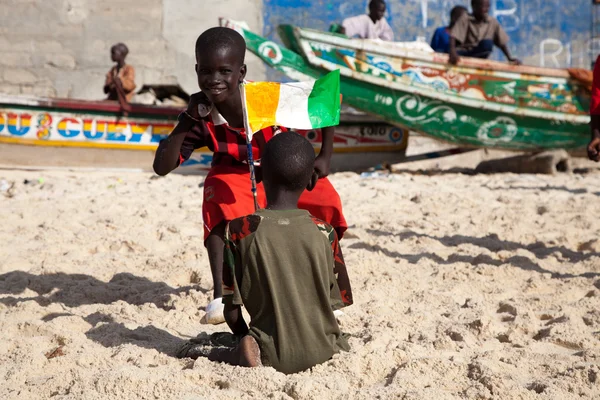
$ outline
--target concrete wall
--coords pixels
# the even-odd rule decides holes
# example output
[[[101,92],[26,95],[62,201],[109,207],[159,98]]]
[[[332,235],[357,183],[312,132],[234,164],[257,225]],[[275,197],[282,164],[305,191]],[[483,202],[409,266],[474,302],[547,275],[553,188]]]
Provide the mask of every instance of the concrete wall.
[[[572,66],[590,68],[591,62],[592,44],[600,45],[600,40],[591,41],[592,0],[491,0],[492,14],[496,16],[510,36],[510,50],[529,65],[542,65],[556,67],[567,67]],[[340,22],[347,17],[364,13],[369,0],[264,0],[264,33],[274,40],[279,40],[275,30],[278,24],[287,23],[326,31],[332,22]],[[470,0],[387,0],[388,8],[387,17],[398,41],[411,41],[421,37],[429,41],[436,27],[448,25],[450,8],[459,5],[467,6],[470,10]],[[496,50],[492,58],[505,60],[500,51]],[[598,13],[600,4],[593,9]]]
[[[219,15],[247,22],[251,29],[277,41],[276,25],[286,23],[326,30],[332,22],[364,12],[369,0],[66,0],[0,0],[0,93],[25,94],[92,99],[101,99],[104,76],[111,66],[109,51],[112,44],[123,40],[131,51],[127,61],[136,67],[138,88],[145,83],[180,83],[185,90],[191,93],[196,91],[193,47],[197,35],[207,28],[217,25]],[[600,40],[591,41],[591,24],[592,6],[590,0],[491,0],[493,11],[510,35],[512,51],[529,65],[590,67],[591,53],[589,49]],[[471,0],[388,0],[388,18],[399,40],[414,40],[419,37],[429,40],[434,28],[447,24],[449,11],[455,5],[468,5]],[[264,64],[252,55],[248,55],[249,79],[285,79],[270,70],[267,74]],[[504,59],[497,50],[493,58]]]
[[[262,0],[0,0],[0,93],[13,94],[25,94],[92,99],[103,99],[104,76],[111,66],[110,45],[121,41],[127,44],[130,51],[127,61],[136,68],[136,82],[139,88],[145,83],[179,83],[189,94],[197,90],[194,69],[194,44],[197,37],[203,30],[218,24],[218,16],[224,16],[247,21],[252,29],[260,32],[262,28]],[[258,59],[248,55],[249,75],[250,79],[264,79],[265,67]]]

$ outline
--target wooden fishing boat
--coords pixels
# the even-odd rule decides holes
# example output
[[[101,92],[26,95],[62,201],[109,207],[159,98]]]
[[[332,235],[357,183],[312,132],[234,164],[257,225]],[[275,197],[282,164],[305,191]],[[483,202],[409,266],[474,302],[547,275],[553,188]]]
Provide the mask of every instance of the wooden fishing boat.
[[[172,131],[181,108],[132,104],[132,111],[125,118],[117,101],[88,101],[64,99],[30,98],[0,95],[0,167],[28,166],[33,167],[53,167],[130,168],[151,170],[154,152],[160,140],[164,138]],[[343,114],[334,139],[334,154],[332,160],[332,171],[363,169],[383,163],[396,163],[404,158],[408,138],[401,129],[387,124],[363,114]],[[207,170],[212,162],[212,153],[206,148],[196,150],[192,156],[178,171],[183,173]],[[320,144],[320,131],[301,131],[317,149]]]
[[[583,147],[589,138],[588,122],[589,92],[564,70],[511,65],[493,61],[463,57],[457,66],[449,66],[447,55],[433,52],[426,43],[416,42],[400,43],[353,39],[341,35],[284,25],[279,27],[279,33],[287,49],[248,30],[243,23],[222,19],[221,23],[237,30],[243,34],[248,44],[248,48],[265,62],[295,80],[317,78],[329,71],[339,69],[342,76],[341,89],[344,103],[396,125],[441,140],[461,145],[516,150],[575,149]]]

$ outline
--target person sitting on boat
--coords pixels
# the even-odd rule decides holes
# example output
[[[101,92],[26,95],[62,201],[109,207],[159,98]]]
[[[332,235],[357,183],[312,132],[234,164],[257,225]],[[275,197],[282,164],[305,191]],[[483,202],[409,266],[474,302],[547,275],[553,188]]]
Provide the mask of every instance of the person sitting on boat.
[[[394,37],[394,33],[384,17],[386,10],[386,4],[384,0],[371,0],[369,4],[369,14],[365,14],[353,17],[347,18],[343,21],[341,28],[337,31],[350,37],[356,37],[364,39],[379,39],[387,41],[393,41]]]
[[[596,162],[600,161],[600,56],[598,56],[593,69],[593,77],[590,104],[591,130],[591,140],[587,148],[587,151],[589,159]]]
[[[115,100],[122,101],[118,99],[120,97],[128,102],[130,102],[135,93],[134,92],[136,87],[135,82],[135,70],[131,65],[125,64],[125,59],[128,53],[128,49],[126,45],[122,43],[118,43],[111,47],[111,60],[117,64],[107,73],[104,88],[104,93],[108,94],[107,100]]]
[[[431,42],[431,46],[434,51],[440,53],[449,53],[450,37],[450,31],[460,17],[464,14],[468,14],[467,8],[460,6],[455,6],[450,13],[450,22],[449,26],[445,27],[440,27],[436,29],[432,38]]]
[[[471,0],[473,14],[464,14],[457,20],[455,24],[450,30],[449,63],[456,65],[460,56],[480,58],[486,59],[491,55],[494,45],[498,46],[503,52],[509,61],[514,64],[522,64],[519,60],[512,57],[507,47],[509,37],[495,18],[488,15],[490,4],[490,0]]]

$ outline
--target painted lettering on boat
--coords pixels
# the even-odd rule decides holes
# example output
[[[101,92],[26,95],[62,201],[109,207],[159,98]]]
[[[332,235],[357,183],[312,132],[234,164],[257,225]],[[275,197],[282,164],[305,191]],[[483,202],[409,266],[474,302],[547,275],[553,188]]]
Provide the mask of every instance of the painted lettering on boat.
[[[390,131],[390,127],[386,125],[366,125],[360,127],[360,132],[361,136],[384,136],[388,134],[388,131]]]
[[[9,113],[0,113],[0,134],[6,129],[9,134],[15,136],[23,136],[27,134],[30,130],[31,120],[32,116],[26,113],[20,114],[8,112]]]
[[[100,142],[138,144],[145,144],[156,143],[169,134],[175,125],[171,123],[157,123],[116,120],[100,117],[96,118],[88,117],[74,117],[67,114],[46,112],[34,113],[15,111],[0,112],[0,135],[28,139],[66,141],[81,141]]]

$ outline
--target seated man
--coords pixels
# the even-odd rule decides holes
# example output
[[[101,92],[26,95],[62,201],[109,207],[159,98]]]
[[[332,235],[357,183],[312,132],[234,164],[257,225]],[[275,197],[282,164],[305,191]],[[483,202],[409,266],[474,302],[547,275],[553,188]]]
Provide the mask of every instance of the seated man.
[[[450,35],[450,31],[460,17],[464,14],[468,14],[468,10],[462,6],[455,6],[450,13],[450,22],[449,26],[437,28],[435,31],[431,41],[431,46],[434,51],[440,53],[449,53]]]
[[[519,60],[511,56],[507,46],[509,39],[506,33],[495,18],[488,15],[490,4],[489,0],[471,0],[473,15],[464,14],[458,19],[456,23],[450,30],[449,63],[456,64],[461,56],[480,58],[487,58],[492,54],[494,44],[500,48],[511,63],[520,64]]]
[[[340,293],[335,274],[345,269],[335,230],[329,225],[297,207],[300,196],[305,189],[312,189],[317,181],[313,166],[315,157],[313,148],[306,139],[294,132],[283,132],[268,141],[262,159],[263,181],[267,199],[267,208],[250,215],[232,220],[227,227],[223,275],[225,319],[233,333],[241,338],[238,345],[231,349],[216,348],[205,354],[210,360],[250,367],[268,365],[283,373],[293,373],[305,370],[328,360],[340,350],[349,350],[349,345],[341,333],[333,311],[352,303],[352,295],[346,291]],[[249,328],[243,319],[241,309],[244,304],[251,318]]]
[[[356,37],[364,39],[379,39],[387,41],[393,41],[394,37],[394,33],[384,17],[386,10],[386,5],[384,0],[371,0],[369,4],[369,15],[365,14],[353,17],[347,18],[342,22],[342,26],[338,30],[339,33],[343,33],[349,37]]]

